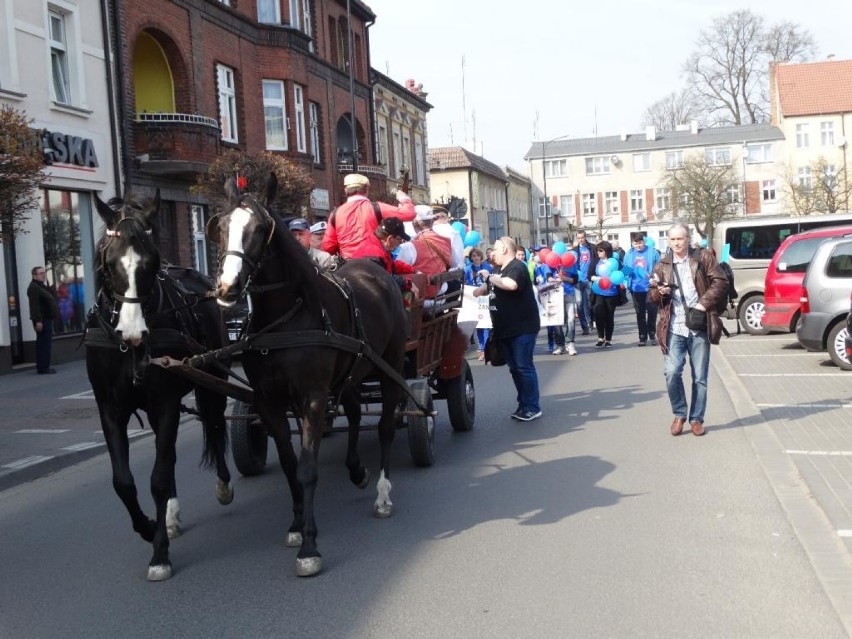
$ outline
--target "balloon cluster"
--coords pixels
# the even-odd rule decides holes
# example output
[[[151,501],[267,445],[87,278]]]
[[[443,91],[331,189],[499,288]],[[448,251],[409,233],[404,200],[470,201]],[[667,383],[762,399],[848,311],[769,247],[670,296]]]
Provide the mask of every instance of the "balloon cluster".
[[[452,228],[457,231],[463,240],[464,247],[474,247],[480,243],[481,237],[479,231],[473,230],[468,231],[463,222],[459,221],[455,221],[451,225]]]
[[[625,273],[620,268],[619,260],[613,256],[605,260],[601,260],[597,263],[596,270],[596,274],[600,279],[593,283],[592,290],[596,292],[604,291],[608,290],[614,286],[617,287],[621,286],[625,280]],[[595,291],[596,286],[601,291]]]
[[[574,251],[569,251],[567,246],[563,241],[558,241],[553,244],[552,248],[544,247],[538,253],[540,260],[545,264],[551,268],[563,267],[570,268],[578,261],[578,254]]]

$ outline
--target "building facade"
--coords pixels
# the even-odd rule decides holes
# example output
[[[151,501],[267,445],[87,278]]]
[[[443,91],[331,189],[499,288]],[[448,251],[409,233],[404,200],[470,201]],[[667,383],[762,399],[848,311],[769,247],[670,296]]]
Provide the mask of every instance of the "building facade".
[[[120,152],[113,134],[115,115],[111,108],[109,68],[111,60],[101,3],[88,0],[50,0],[44,3],[27,0],[0,0],[0,103],[10,106],[32,119],[45,159],[44,180],[37,194],[39,206],[30,213],[24,231],[12,241],[0,245],[2,257],[0,293],[5,301],[0,307],[0,373],[34,363],[35,332],[30,321],[26,291],[33,266],[45,266],[48,284],[57,290],[61,316],[54,325],[53,361],[58,363],[81,356],[77,350],[84,325],[86,309],[94,302],[91,267],[95,241],[101,232],[94,205],[95,194],[106,200],[115,195],[119,176]]]
[[[532,199],[531,180],[520,172],[505,165],[503,170],[508,179],[507,194],[507,203],[508,221],[507,234],[513,238],[517,244],[528,248],[534,244],[535,228],[532,222],[531,205]]]
[[[379,165],[385,168],[387,179],[387,188],[392,190],[401,187],[403,170],[408,172],[411,197],[415,203],[429,203],[429,176],[427,162],[428,142],[427,115],[433,106],[427,102],[421,85],[417,85],[413,80],[407,80],[404,87],[376,70],[371,69],[375,120],[376,158]]]
[[[480,235],[482,246],[489,246],[496,239],[509,233],[509,225],[507,195],[508,178],[500,167],[463,147],[440,147],[429,150],[429,169],[433,201],[447,204],[454,198],[463,201],[459,208],[449,207],[453,217],[463,222],[469,230],[477,230]]]

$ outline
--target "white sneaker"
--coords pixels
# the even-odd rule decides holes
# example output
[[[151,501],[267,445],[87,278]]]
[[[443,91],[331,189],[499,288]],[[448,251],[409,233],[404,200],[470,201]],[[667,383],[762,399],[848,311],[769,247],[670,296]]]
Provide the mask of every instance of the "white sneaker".
[[[577,351],[574,343],[570,342],[567,346],[567,353],[572,356],[577,355]]]
[[[552,354],[555,355],[560,355],[566,352],[566,351],[561,348],[558,347],[552,351]]]

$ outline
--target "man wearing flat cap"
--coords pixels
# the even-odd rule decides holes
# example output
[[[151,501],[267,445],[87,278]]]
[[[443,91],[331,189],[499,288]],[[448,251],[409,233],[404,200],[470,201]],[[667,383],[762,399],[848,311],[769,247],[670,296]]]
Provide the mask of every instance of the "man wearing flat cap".
[[[399,203],[398,207],[378,202],[374,202],[369,199],[369,179],[360,174],[353,173],[344,177],[344,189],[348,200],[336,209],[330,216],[323,240],[322,249],[331,254],[338,254],[347,259],[366,258],[385,264],[385,250],[375,232],[383,220],[395,217],[401,221],[412,221],[416,215],[411,199],[405,192],[397,191],[396,196]]]
[[[303,246],[314,263],[321,268],[325,268],[329,266],[331,261],[331,254],[311,246],[311,226],[307,219],[303,218],[295,218],[289,222],[288,227],[290,231],[298,242]]]

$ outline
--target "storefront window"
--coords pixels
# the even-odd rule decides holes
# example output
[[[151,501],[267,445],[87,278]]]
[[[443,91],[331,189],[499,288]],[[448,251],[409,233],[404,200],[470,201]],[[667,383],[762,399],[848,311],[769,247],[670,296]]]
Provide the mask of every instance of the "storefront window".
[[[55,334],[83,331],[85,324],[85,303],[84,296],[85,274],[81,249],[80,218],[80,194],[72,191],[46,189],[42,191],[40,201],[47,282],[57,293],[61,318],[56,321],[54,329]]]

